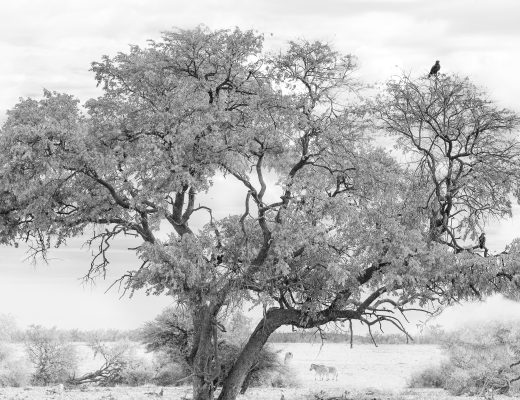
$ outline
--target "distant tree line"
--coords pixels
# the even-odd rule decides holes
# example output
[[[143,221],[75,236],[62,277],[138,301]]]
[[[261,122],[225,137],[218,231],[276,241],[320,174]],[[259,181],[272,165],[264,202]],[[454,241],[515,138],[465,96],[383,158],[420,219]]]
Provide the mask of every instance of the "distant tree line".
[[[141,341],[141,329],[124,330],[116,329],[101,329],[81,330],[77,328],[69,329],[63,329],[55,328],[56,333],[66,342],[91,342],[94,338],[103,342],[117,342],[123,340],[137,342]],[[4,314],[0,314],[0,342],[13,342],[17,343],[24,342],[28,333],[32,328],[32,326],[26,329],[21,328],[16,324],[16,320],[12,315]]]
[[[269,339],[269,343],[318,343],[322,341],[325,343],[350,343],[352,341],[353,345],[360,344],[374,344],[378,345],[383,344],[442,344],[447,334],[443,330],[437,327],[433,327],[422,332],[411,339],[401,333],[374,333],[371,335],[352,335],[352,338],[349,332],[321,332],[314,330],[307,330],[288,332],[274,332]]]
[[[140,329],[126,330],[108,329],[82,330],[74,328],[76,329],[55,329],[63,340],[69,342],[90,342],[94,337],[104,342],[117,342],[122,340],[126,340],[134,342],[139,342],[141,337]],[[23,342],[25,339],[27,330],[23,329],[17,329],[11,337],[11,342]]]
[[[76,328],[72,329],[56,329],[56,331],[65,342],[91,342],[94,338],[102,342],[118,342],[124,340],[135,342],[142,342],[146,334],[141,327],[132,330],[104,329],[82,330]],[[269,339],[269,343],[309,343],[316,342],[337,343],[350,342],[351,338],[349,332],[326,332],[314,330],[298,330],[287,332],[274,332]],[[376,332],[371,335],[353,335],[352,340],[354,344],[379,344],[407,344],[407,337],[401,333],[380,333]],[[0,341],[24,342],[27,330],[18,328],[12,316],[0,314]],[[413,336],[413,340],[408,340],[409,344],[442,344],[447,334],[437,326],[432,326],[417,335]],[[242,317],[239,323],[233,325],[233,331],[237,330],[239,325],[247,333],[252,327],[246,322],[247,318],[239,313]]]

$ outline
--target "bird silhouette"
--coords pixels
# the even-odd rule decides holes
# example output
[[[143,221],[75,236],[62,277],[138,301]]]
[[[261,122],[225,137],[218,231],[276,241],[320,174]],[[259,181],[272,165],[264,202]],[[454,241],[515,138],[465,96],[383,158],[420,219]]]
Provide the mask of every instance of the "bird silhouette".
[[[430,70],[429,77],[433,75],[435,75],[436,76],[440,69],[440,65],[439,60],[437,60]]]

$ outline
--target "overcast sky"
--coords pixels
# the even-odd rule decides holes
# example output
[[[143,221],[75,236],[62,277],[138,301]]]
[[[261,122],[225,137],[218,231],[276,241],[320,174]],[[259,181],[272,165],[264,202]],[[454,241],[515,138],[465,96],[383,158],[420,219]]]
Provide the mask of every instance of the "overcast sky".
[[[20,97],[40,97],[43,88],[71,93],[83,101],[100,94],[89,68],[92,61],[99,61],[102,55],[128,50],[128,44],[144,45],[147,39],[158,39],[161,31],[175,27],[190,28],[202,23],[212,28],[253,28],[266,35],[266,48],[276,50],[288,40],[299,38],[327,40],[339,50],[356,55],[360,64],[359,74],[366,82],[381,82],[404,72],[417,76],[427,73],[435,60],[440,60],[441,71],[470,77],[472,81],[486,89],[499,104],[519,111],[520,75],[518,71],[520,63],[520,2],[516,0],[479,1],[475,0],[321,0],[268,0],[258,1],[236,0],[141,0],[54,0],[38,1],[0,1],[0,121],[5,120],[5,111],[13,106]],[[95,287],[82,285],[80,280],[89,266],[89,252],[75,243],[67,248],[54,251],[48,265],[33,266],[24,260],[23,250],[0,247],[0,313],[12,313],[21,325],[32,323],[82,328],[101,327],[133,328],[152,318],[172,301],[166,298],[139,295],[132,299],[118,300],[118,292],[103,293],[110,282],[129,266],[134,266],[133,259],[124,248],[117,252],[107,282],[99,282]],[[486,304],[448,311],[441,321],[447,326],[455,326],[461,317],[479,313],[486,316],[500,311],[507,318],[520,313],[518,305],[495,299]],[[493,224],[487,228],[489,248],[498,252],[519,233],[520,213],[516,206],[514,220]]]

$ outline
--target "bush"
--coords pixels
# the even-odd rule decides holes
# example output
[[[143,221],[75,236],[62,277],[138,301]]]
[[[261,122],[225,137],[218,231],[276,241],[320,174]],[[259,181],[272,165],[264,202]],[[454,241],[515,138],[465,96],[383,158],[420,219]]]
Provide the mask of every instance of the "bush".
[[[429,367],[412,375],[411,379],[410,377],[409,387],[416,388],[444,388],[446,385],[446,381],[447,377],[446,374],[447,370],[446,366],[442,365],[437,367]]]
[[[131,386],[140,386],[146,384],[152,383],[155,375],[152,365],[148,362],[142,359],[133,358],[127,362],[125,366],[121,371],[120,376],[120,381],[117,383]]]
[[[47,329],[40,326],[31,326],[26,333],[25,338],[25,345],[28,357],[35,369],[31,380],[34,385],[46,385],[66,382],[74,373],[77,367],[77,355],[75,347],[71,343],[67,343],[55,328]]]
[[[512,323],[507,324],[494,322],[480,325],[470,325],[447,336],[444,345],[446,351],[448,355],[448,361],[439,367],[429,368],[411,377],[410,387],[441,387],[456,395],[467,394],[474,395],[481,394],[490,389],[497,393],[519,392],[518,382],[520,382],[520,331],[516,324]]]
[[[254,387],[275,387],[280,388],[295,387],[299,385],[299,383],[296,377],[296,374],[287,367],[280,364],[280,368],[270,369],[265,369],[252,372],[252,380],[249,386]]]
[[[244,384],[242,388],[242,393],[244,393],[248,386],[255,387],[265,386],[272,387],[290,387],[297,386],[296,375],[286,366],[279,362],[278,353],[272,350],[269,346],[265,346],[262,350],[257,361],[253,366],[250,372],[246,377]],[[235,354],[238,354],[239,349],[236,349]]]
[[[189,372],[187,372],[185,365],[173,361],[171,357],[166,353],[162,351],[156,351],[153,356],[154,374],[153,383],[158,386],[173,386],[182,385],[189,382]]]
[[[0,387],[7,387],[5,386],[16,387],[24,386],[29,383],[31,375],[30,365],[26,360],[20,357],[16,358],[12,349],[8,345],[0,343]]]
[[[102,358],[103,362],[99,369],[87,373],[78,377],[75,376],[68,380],[69,385],[77,385],[87,383],[93,383],[102,386],[128,385],[133,386],[137,386],[153,382],[154,370],[152,363],[141,358],[136,355],[136,344],[125,340],[115,343],[108,344],[95,340],[88,345],[93,349],[95,359],[98,355]]]

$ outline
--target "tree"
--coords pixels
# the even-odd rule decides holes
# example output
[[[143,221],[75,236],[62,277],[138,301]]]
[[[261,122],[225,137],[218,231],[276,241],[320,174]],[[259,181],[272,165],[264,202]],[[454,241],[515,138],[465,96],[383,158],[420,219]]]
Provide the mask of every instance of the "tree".
[[[55,328],[49,329],[33,325],[26,331],[25,346],[30,362],[34,365],[35,369],[32,379],[33,383],[37,384],[46,385],[64,382],[73,375],[77,365],[77,357],[75,348],[61,337]]]
[[[26,240],[36,254],[44,254],[51,245],[62,245],[68,238],[85,234],[96,251],[87,278],[102,275],[108,266],[111,242],[122,236],[132,236],[141,265],[120,280],[129,291],[145,288],[150,293],[171,295],[187,310],[194,333],[186,359],[193,375],[194,400],[211,399],[219,382],[218,357],[221,311],[240,306],[245,299],[263,305],[265,313],[222,383],[221,400],[234,399],[270,334],[283,324],[303,328],[319,327],[331,321],[360,321],[369,328],[389,322],[407,334],[399,316],[412,309],[428,310],[453,300],[517,288],[518,242],[500,256],[481,257],[477,252],[465,251],[456,236],[473,232],[490,215],[504,216],[508,203],[498,203],[518,194],[516,163],[506,163],[501,140],[508,140],[514,155],[519,147],[511,132],[517,127],[517,116],[506,110],[497,110],[468,85],[450,101],[442,98],[459,79],[440,77],[427,85],[410,80],[392,83],[375,108],[361,99],[361,85],[353,77],[355,58],[340,54],[321,42],[290,42],[286,50],[277,55],[262,53],[262,36],[250,31],[213,31],[201,27],[164,33],[162,40],[92,64],[92,68],[105,94],[87,102],[85,116],[73,96],[45,91],[43,100],[24,99],[10,111],[0,134],[0,237],[4,244]],[[421,102],[409,101],[406,83],[417,86],[418,97],[430,100],[433,87],[440,96],[428,109],[439,119],[455,104],[471,107],[450,117],[457,118],[460,140],[468,140],[468,149],[475,152],[484,128],[503,152],[482,153],[484,163],[468,167],[469,175],[448,170],[453,153],[434,152],[411,159],[418,168],[409,168],[368,141],[375,123],[401,137],[400,143],[407,149],[414,144],[415,134],[405,134],[431,122]],[[243,187],[243,208],[226,217],[210,203],[200,203],[217,175],[238,181]],[[195,215],[205,214],[207,223],[199,230],[191,226]],[[481,110],[486,117],[472,130],[466,127]],[[436,174],[446,169],[454,185],[439,181]],[[427,169],[428,163],[443,159],[441,168]],[[476,201],[487,201],[495,196],[495,204],[479,207]],[[486,185],[476,188],[469,176]],[[455,242],[444,236],[453,232]],[[508,175],[498,170],[507,167]]]

